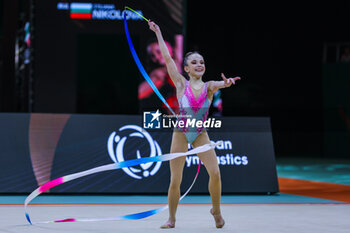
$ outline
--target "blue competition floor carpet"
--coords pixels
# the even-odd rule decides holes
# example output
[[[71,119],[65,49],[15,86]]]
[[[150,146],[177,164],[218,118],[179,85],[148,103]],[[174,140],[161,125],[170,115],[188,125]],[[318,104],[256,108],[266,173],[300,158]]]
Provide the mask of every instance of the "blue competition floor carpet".
[[[337,184],[350,185],[350,160],[332,160],[309,158],[282,158],[277,160],[277,167],[278,177],[315,181],[333,183]]]
[[[167,203],[167,196],[145,196],[141,195],[119,196],[88,195],[78,196],[43,195],[35,199],[31,204],[163,204]],[[340,203],[342,202],[316,198],[280,193],[281,194],[269,195],[222,195],[222,204],[261,203]],[[194,204],[211,203],[210,196],[208,195],[189,195],[181,201],[181,203],[188,204]],[[10,195],[0,196],[0,204],[23,204],[26,196]]]

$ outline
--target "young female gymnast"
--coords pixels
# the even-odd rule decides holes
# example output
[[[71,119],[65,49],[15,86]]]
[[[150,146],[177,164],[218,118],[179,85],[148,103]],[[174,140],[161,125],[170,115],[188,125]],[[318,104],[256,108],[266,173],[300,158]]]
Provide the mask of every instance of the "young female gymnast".
[[[189,80],[180,74],[175,63],[170,55],[161,33],[159,26],[153,22],[149,20],[149,26],[151,30],[155,32],[162,55],[165,59],[167,70],[176,88],[176,92],[179,104],[179,109],[180,115],[191,115],[198,120],[206,120],[208,113],[209,107],[213,98],[213,94],[221,88],[230,87],[236,80],[240,80],[240,77],[228,78],[221,74],[223,81],[215,81],[203,82],[202,77],[205,71],[205,65],[203,57],[197,52],[191,52],[186,54],[184,58],[184,71],[189,75]],[[217,228],[222,228],[225,223],[220,210],[221,188],[221,179],[216,154],[214,150],[210,150],[199,154],[198,155],[206,168],[209,175],[209,191],[211,196],[212,206],[210,212],[213,216]],[[180,186],[182,179],[183,170],[185,162],[185,157],[180,157],[170,161],[171,180],[168,192],[169,220],[160,228],[175,228],[176,212],[180,196]],[[171,153],[184,152],[188,150],[188,143],[191,143],[194,148],[211,142],[205,129],[201,128],[192,129],[182,128],[180,129],[175,129],[173,133],[171,147]]]

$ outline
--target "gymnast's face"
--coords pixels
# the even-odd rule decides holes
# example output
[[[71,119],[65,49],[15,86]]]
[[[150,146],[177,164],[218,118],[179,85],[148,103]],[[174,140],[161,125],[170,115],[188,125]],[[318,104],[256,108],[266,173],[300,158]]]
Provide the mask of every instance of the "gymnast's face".
[[[202,77],[204,75],[205,71],[205,63],[203,58],[200,54],[196,53],[194,53],[190,55],[187,60],[187,63],[184,68],[185,72],[187,72],[190,77],[193,77],[198,79]]]

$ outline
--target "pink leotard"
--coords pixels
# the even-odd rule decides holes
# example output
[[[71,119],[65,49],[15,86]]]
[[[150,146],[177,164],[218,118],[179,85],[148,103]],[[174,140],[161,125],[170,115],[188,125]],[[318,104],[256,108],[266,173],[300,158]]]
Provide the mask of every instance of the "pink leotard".
[[[189,127],[186,127],[186,121],[191,121],[192,122],[194,118],[196,122],[200,119],[203,123],[207,118],[209,109],[211,102],[208,98],[207,89],[207,84],[206,82],[199,97],[197,99],[193,93],[189,81],[185,79],[185,90],[183,96],[178,100],[179,104],[179,120],[183,120],[185,123],[185,127],[176,127],[184,133],[187,139],[187,142],[192,144],[193,142],[203,130],[203,127],[196,127],[196,125],[189,125]],[[187,118],[185,115],[192,116]]]

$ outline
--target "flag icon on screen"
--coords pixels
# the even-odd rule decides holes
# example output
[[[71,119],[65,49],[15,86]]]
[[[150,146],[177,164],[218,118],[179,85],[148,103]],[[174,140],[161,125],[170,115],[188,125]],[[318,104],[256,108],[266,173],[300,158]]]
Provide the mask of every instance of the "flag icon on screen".
[[[70,4],[70,18],[75,19],[91,19],[92,17],[92,3],[74,3],[74,2]]]

